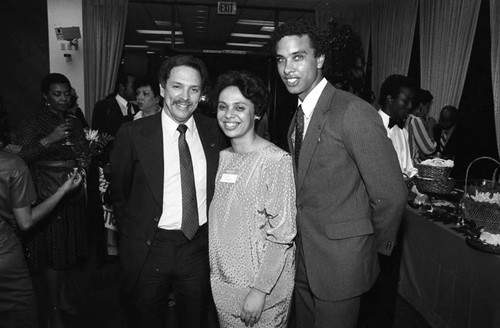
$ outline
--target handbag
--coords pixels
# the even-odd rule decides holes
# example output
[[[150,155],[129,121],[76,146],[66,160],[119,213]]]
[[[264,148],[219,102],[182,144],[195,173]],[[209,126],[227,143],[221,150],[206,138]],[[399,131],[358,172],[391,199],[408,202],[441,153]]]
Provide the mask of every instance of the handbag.
[[[61,186],[67,181],[69,173],[73,172],[73,168],[77,166],[75,160],[69,160],[67,161],[36,161],[31,166],[31,172],[35,185],[39,202],[43,201],[53,195],[58,189]],[[82,188],[78,188],[67,195],[67,200],[75,200],[80,198],[82,194]]]

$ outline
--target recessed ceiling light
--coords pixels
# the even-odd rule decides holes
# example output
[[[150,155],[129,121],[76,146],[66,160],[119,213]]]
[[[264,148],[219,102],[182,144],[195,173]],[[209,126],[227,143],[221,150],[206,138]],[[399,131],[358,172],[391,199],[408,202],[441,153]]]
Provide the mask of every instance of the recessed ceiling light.
[[[131,49],[135,48],[138,49],[142,49],[149,48],[149,46],[147,45],[125,45],[125,48],[129,48]]]
[[[234,37],[251,38],[265,39],[269,39],[271,38],[270,35],[257,34],[239,33],[231,33],[230,35]]]
[[[147,51],[147,54],[156,54],[156,52],[154,51]]]
[[[246,25],[255,25],[260,26],[265,25],[270,26],[274,26],[274,21],[259,20],[243,19],[239,19],[237,22],[237,24]]]
[[[273,32],[275,30],[274,26],[262,26],[260,29],[261,32]]]
[[[152,44],[172,44],[172,42],[167,40],[148,40],[145,42]],[[184,44],[184,40],[177,40],[176,39],[175,44]]]
[[[269,42],[257,41],[251,41],[248,43],[252,44],[265,45]]]
[[[172,22],[168,21],[164,20],[166,21],[160,20],[155,20],[155,23],[157,26],[168,27],[172,26]],[[181,26],[179,22],[176,22],[175,25],[176,27],[180,27]]]
[[[263,47],[263,45],[258,44],[242,43],[238,43],[228,42],[230,43],[226,43],[226,45],[233,46],[250,47]]]
[[[137,33],[144,34],[165,35],[171,35],[172,33],[172,31],[168,30],[137,30],[136,29]],[[184,33],[181,31],[175,31],[175,35],[181,35]]]

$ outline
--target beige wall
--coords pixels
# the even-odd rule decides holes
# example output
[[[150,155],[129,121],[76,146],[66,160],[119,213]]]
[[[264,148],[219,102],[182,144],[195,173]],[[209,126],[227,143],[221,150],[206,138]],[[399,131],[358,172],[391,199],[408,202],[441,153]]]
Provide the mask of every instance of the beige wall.
[[[50,72],[55,72],[63,74],[68,78],[75,89],[79,98],[78,103],[85,114],[84,101],[84,63],[83,56],[85,41],[83,34],[82,15],[82,0],[47,0],[48,32],[49,57],[50,61]],[[83,37],[78,40],[78,50],[68,50],[68,41],[56,40],[55,27],[71,27],[78,26]],[[71,54],[71,59],[69,62],[63,54]],[[62,46],[66,47],[66,50],[62,50]]]

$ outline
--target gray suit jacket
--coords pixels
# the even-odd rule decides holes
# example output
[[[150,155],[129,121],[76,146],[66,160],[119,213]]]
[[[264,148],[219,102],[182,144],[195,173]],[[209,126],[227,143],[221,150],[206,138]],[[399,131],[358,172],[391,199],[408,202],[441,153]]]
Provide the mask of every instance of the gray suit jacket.
[[[388,255],[392,252],[407,197],[407,192],[394,148],[388,138],[380,117],[374,108],[363,100],[349,93],[336,89],[328,82],[318,101],[302,144],[298,168],[295,168],[297,196],[297,224],[299,236],[299,245],[302,249],[308,278],[312,292],[319,299],[337,301],[357,296],[368,290],[373,284],[379,271],[377,252]],[[291,136],[294,128],[295,116],[288,133],[289,147],[293,150]]]

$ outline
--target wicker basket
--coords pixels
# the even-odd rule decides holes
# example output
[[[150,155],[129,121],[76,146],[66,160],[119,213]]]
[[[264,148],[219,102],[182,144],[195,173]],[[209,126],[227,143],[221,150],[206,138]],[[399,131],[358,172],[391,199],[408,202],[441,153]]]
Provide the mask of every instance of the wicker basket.
[[[423,178],[425,178],[437,180],[447,180],[453,167],[446,167],[434,166],[428,165],[416,164],[416,166],[418,170],[418,175]]]
[[[444,180],[436,180],[424,178],[417,177],[416,182],[417,189],[422,193],[447,194],[448,194],[452,191],[455,184],[455,180],[451,178]]]
[[[472,161],[469,165],[466,172],[464,196],[462,200],[462,205],[464,212],[466,218],[471,220],[475,223],[477,227],[483,227],[488,231],[492,233],[500,233],[500,205],[474,201],[471,197],[471,195],[475,195],[476,191],[485,192],[499,192],[498,184],[494,183],[498,167],[494,172],[491,181],[487,184],[483,184],[480,186],[467,185],[468,177],[470,167],[477,161],[486,159],[494,162],[500,167],[500,162],[490,157],[481,157]]]

